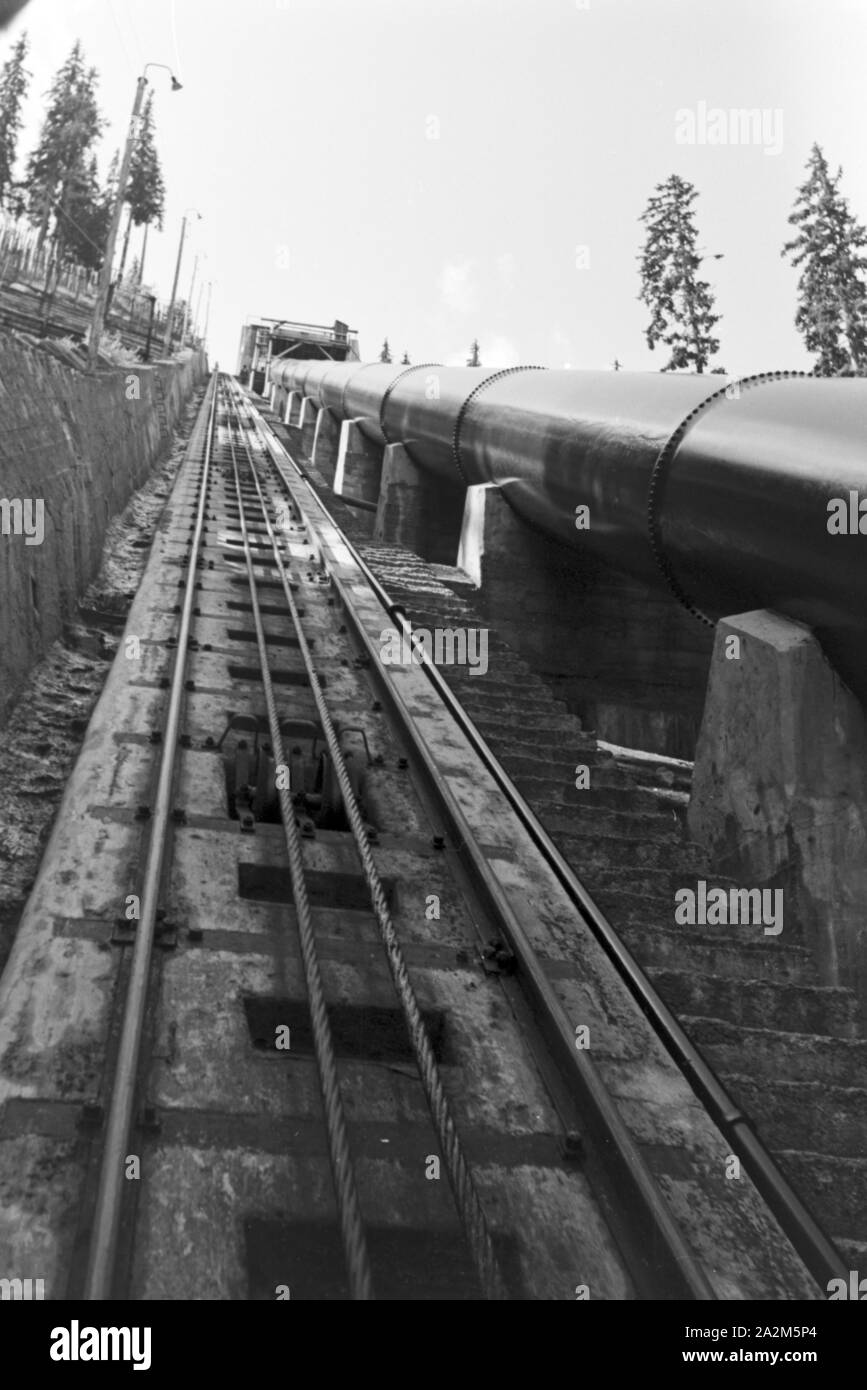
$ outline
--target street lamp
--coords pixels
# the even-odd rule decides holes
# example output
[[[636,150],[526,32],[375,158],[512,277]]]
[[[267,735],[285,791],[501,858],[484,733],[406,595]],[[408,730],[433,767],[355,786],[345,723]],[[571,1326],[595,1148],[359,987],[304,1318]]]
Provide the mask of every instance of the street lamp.
[[[100,341],[103,329],[111,277],[114,254],[133,151],[138,133],[141,109],[147,80],[147,70],[151,67],[163,68],[170,73],[172,91],[180,91],[181,85],[167,65],[159,63],[148,63],[137,80],[135,97],[118,178],[94,306],[90,330],[88,360],[91,367],[96,366]]]
[[[176,296],[187,223],[187,214],[193,213],[199,221],[203,215],[194,208],[187,208],[183,215],[171,297],[167,314],[165,334],[163,348],[163,356],[166,357],[170,355],[174,308]]]

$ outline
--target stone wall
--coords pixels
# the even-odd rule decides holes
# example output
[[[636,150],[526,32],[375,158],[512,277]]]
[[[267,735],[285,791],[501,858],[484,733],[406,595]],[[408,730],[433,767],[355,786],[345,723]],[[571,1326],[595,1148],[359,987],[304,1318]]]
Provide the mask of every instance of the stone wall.
[[[13,336],[0,334],[0,722],[5,718],[28,673],[74,615],[78,598],[98,571],[107,526],[170,448],[170,441],[161,422],[155,381],[161,380],[169,424],[174,426],[195,387],[202,382],[207,370],[204,354],[192,354],[183,359],[91,372],[75,369],[46,352]]]

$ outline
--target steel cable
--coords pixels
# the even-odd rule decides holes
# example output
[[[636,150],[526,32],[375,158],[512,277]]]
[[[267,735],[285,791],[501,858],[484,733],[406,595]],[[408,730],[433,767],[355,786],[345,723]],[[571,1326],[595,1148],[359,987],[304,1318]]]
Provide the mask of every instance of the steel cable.
[[[312,692],[342,794],[394,982],[406,1019],[407,1027],[457,1207],[484,1293],[487,1299],[500,1300],[509,1298],[481,1202],[463,1151],[424,1021],[405,963],[381,881],[331,717],[321,689],[281,557],[249,446],[246,446],[251,471]],[[259,433],[255,420],[251,417],[254,429]]]
[[[373,1299],[372,1278],[349,1144],[335,1056],[315,942],[300,841],[290,789],[278,784],[278,791],[288,856],[318,1073],[322,1096],[333,1181],[352,1299],[367,1300]],[[287,767],[257,594],[234,443],[229,435],[240,521],[273,752],[277,766]],[[261,497],[248,449],[248,461]]]

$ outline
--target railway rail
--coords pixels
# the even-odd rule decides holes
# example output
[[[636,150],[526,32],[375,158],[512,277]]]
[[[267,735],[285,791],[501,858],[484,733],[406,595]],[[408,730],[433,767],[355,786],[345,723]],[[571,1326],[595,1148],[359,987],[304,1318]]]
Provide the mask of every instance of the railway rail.
[[[658,1001],[430,662],[382,663],[383,633],[412,637],[405,619],[237,384],[215,373],[107,685],[69,786],[0,989],[0,1249],[18,1276],[46,1279],[49,1297],[126,1298],[818,1299],[844,1264],[683,1035],[660,1035]]]

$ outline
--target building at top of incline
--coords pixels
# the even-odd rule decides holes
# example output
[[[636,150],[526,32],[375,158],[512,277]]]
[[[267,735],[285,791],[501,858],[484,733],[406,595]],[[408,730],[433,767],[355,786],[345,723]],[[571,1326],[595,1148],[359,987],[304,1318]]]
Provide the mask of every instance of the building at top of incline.
[[[360,360],[357,333],[338,319],[330,326],[264,318],[247,321],[242,328],[236,374],[242,383],[260,394],[264,391],[269,365],[273,359],[294,356],[299,358],[330,360],[337,362]]]

